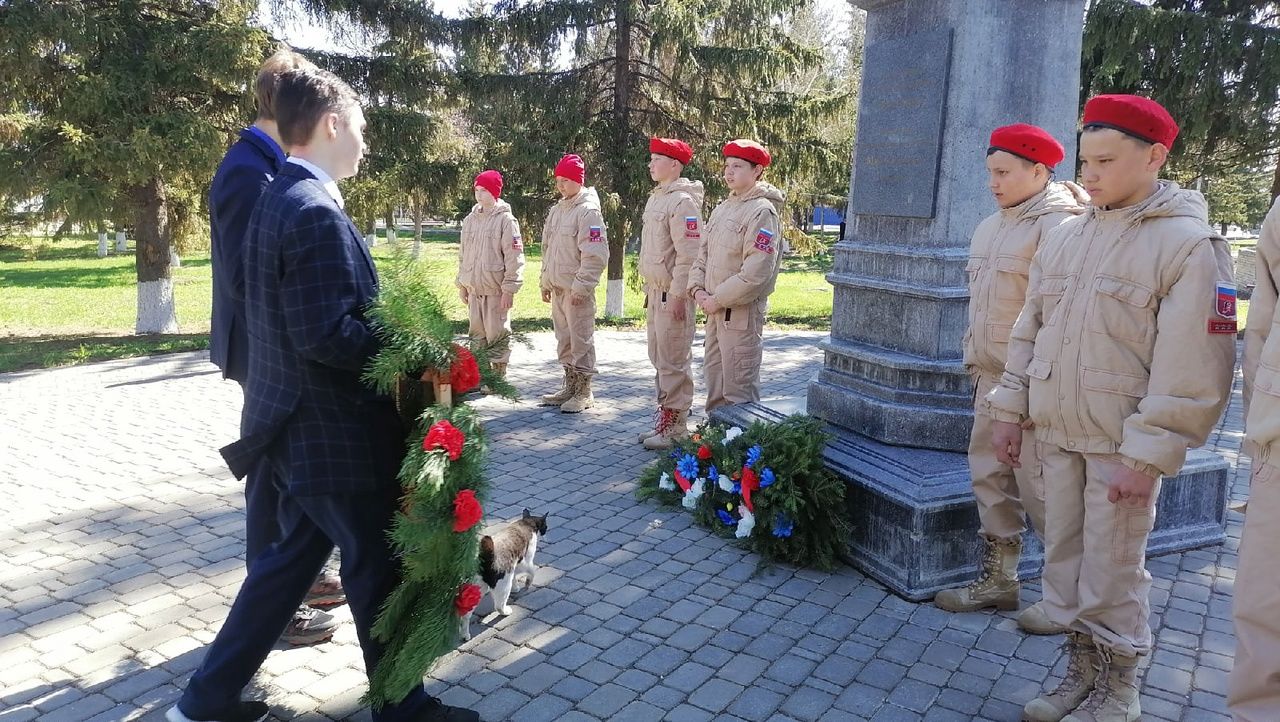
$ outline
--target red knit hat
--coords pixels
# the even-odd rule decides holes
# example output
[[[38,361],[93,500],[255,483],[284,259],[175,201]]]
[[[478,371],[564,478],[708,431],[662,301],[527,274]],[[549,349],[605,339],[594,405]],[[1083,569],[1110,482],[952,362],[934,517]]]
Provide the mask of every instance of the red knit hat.
[[[725,158],[739,158],[754,164],[767,167],[771,162],[771,157],[768,151],[762,144],[750,139],[736,139],[725,144],[722,151]]]
[[[1051,168],[1064,159],[1065,153],[1063,146],[1045,130],[1033,125],[1019,123],[1000,127],[994,130],[990,137],[989,152],[997,150],[1006,152],[1034,163],[1041,163]]]
[[[565,154],[557,164],[554,171],[555,176],[562,177],[575,182],[579,184],[583,184],[585,180],[585,164],[581,157],[575,154]]]
[[[1170,149],[1179,133],[1178,125],[1164,107],[1151,99],[1135,95],[1115,94],[1097,95],[1086,102],[1083,115],[1083,125],[1111,128],[1149,143],[1159,143]]]
[[[497,170],[486,170],[477,175],[474,183],[474,187],[482,188],[488,191],[495,199],[500,197],[503,188],[504,182],[502,175]]]
[[[693,151],[689,145],[681,140],[675,139],[654,137],[649,140],[649,152],[660,154],[671,158],[687,166],[692,159]]]

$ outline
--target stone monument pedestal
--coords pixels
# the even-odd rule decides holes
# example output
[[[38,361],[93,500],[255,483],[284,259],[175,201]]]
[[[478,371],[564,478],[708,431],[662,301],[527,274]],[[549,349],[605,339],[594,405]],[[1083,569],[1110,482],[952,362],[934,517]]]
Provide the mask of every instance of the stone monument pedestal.
[[[853,527],[849,543],[850,563],[900,596],[913,601],[927,600],[940,590],[970,583],[981,555],[977,516],[965,454],[892,446],[827,425],[834,437],[823,452],[826,465],[849,483],[845,500]],[[1228,462],[1215,454],[1198,450],[1190,452],[1180,476],[1165,479],[1159,496],[1156,525],[1147,545],[1149,557],[1219,543],[1225,538]],[[755,403],[723,407],[711,413],[715,421],[745,427],[756,420],[775,424],[797,409],[771,407]],[[1044,556],[1039,539],[1031,531],[1025,534],[1020,573],[1025,579],[1039,576]]]
[[[851,0],[868,13],[857,131],[845,235],[835,247],[833,269],[827,278],[834,288],[831,338],[822,344],[824,368],[808,390],[807,411],[829,423],[836,436],[825,452],[828,465],[849,482],[853,562],[905,598],[925,599],[939,589],[971,580],[978,560],[977,518],[964,454],[972,421],[973,384],[962,364],[962,341],[967,325],[969,240],[978,223],[997,208],[989,192],[985,158],[992,129],[1019,121],[1044,127],[1065,145],[1066,159],[1057,170],[1059,179],[1074,177],[1084,2],[1079,0]],[[1193,451],[1182,475],[1165,481],[1150,549],[1158,553],[1210,544],[1225,538],[1226,463],[1210,454]],[[741,423],[753,418],[776,419],[773,413],[754,404],[717,411],[716,417]],[[1029,575],[1039,573],[1039,544],[1032,539],[1022,565]]]

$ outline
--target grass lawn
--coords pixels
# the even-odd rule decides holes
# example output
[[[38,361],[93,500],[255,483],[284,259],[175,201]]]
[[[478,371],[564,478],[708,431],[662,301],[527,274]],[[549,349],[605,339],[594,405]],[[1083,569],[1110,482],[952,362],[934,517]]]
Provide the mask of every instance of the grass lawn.
[[[207,251],[182,258],[182,267],[174,270],[174,292],[181,334],[158,336],[133,335],[136,307],[136,279],[133,251],[96,258],[96,235],[79,235],[54,242],[42,239],[20,238],[0,240],[0,370],[4,372],[208,347],[211,295],[210,265]],[[829,329],[833,291],[823,276],[830,268],[830,255],[815,258],[787,258],[770,304],[770,323],[775,327]],[[449,312],[461,331],[465,330],[466,309],[453,291],[452,281],[456,272],[458,232],[432,229],[423,244],[422,261],[438,268],[443,297],[456,301]],[[525,283],[513,310],[513,326],[518,332],[550,329],[549,306],[541,302],[537,281],[541,266],[540,246],[526,247]],[[598,321],[599,328],[640,328],[643,317],[641,292],[627,288],[623,318]],[[373,251],[381,265],[391,257],[392,249],[382,241]],[[604,310],[605,283],[597,287],[597,308]]]

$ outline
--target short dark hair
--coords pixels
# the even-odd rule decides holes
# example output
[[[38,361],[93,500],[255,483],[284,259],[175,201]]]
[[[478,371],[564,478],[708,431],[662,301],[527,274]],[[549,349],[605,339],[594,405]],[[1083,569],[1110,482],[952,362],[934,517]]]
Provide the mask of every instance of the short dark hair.
[[[1107,129],[1115,130],[1130,139],[1138,143],[1144,148],[1155,144],[1155,142],[1137,135],[1129,131],[1110,124],[1098,123],[1091,123],[1083,126],[1082,132],[1090,132]]]
[[[315,67],[312,63],[286,45],[282,45],[259,67],[254,86],[254,92],[258,119],[275,120],[276,116],[274,101],[281,75],[292,70]]]
[[[332,73],[321,69],[312,68],[292,70],[281,75],[275,98],[275,107],[278,129],[285,145],[292,146],[305,144],[324,115],[328,113],[343,113],[353,107],[359,107],[359,99],[354,90],[344,81]]]

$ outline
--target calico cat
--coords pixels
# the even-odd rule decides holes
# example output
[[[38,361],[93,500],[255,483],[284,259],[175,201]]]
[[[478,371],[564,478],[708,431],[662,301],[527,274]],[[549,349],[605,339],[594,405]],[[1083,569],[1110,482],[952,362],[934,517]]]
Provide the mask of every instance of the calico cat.
[[[479,581],[490,589],[494,610],[505,616],[511,614],[511,608],[507,604],[517,576],[525,575],[526,579],[521,591],[528,589],[537,570],[534,560],[539,540],[547,534],[547,516],[533,516],[526,507],[521,518],[493,536],[484,536],[481,540],[479,556]],[[461,617],[461,634],[464,641],[471,639],[470,628],[471,612]]]

